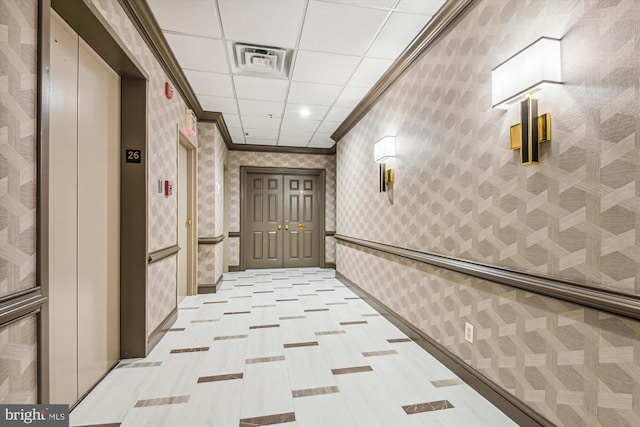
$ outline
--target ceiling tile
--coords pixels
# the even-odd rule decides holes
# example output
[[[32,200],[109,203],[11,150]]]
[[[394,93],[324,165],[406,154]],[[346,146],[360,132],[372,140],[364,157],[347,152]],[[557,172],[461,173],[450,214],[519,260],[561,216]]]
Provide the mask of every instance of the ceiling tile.
[[[342,122],[351,112],[353,108],[345,107],[333,107],[329,112],[325,118],[325,120],[330,121],[338,121]]]
[[[203,71],[223,73],[228,73],[225,50],[224,51],[223,41],[199,37],[189,36],[167,33],[163,33],[173,52],[182,68]]]
[[[235,98],[219,97],[212,96],[206,95],[198,95],[198,99],[204,111],[220,112],[224,114],[238,114],[238,112]]]
[[[313,137],[309,145],[310,147],[323,148],[328,148],[332,147],[335,143],[330,137],[330,133],[323,133],[317,132]]]
[[[297,147],[305,147],[307,146],[309,142],[309,138],[304,139],[302,138],[298,138],[284,139],[281,137],[278,142],[279,147],[280,146]]]
[[[278,144],[276,139],[262,139],[246,138],[246,142],[247,144],[256,145],[270,145],[274,146]]]
[[[198,71],[186,70],[184,72],[191,86],[196,94],[229,97],[235,97],[232,88],[232,80],[228,74],[210,73]]]
[[[336,106],[349,107],[355,107],[366,94],[370,89],[366,87],[352,87],[346,86],[342,93],[337,100],[335,104]]]
[[[392,8],[397,0],[319,0],[322,1],[331,3],[346,4],[356,6],[365,7],[388,8]]]
[[[307,105],[301,104],[287,104],[285,112],[285,117],[299,118],[305,120],[322,120],[329,108],[328,106]],[[306,116],[301,113],[305,108],[310,112]]]
[[[305,49],[356,55],[363,55],[388,15],[388,11],[357,7],[348,5],[310,1],[307,11],[299,47]]]
[[[241,126],[239,115],[233,114],[224,114],[223,116],[225,123],[228,127],[240,128]]]
[[[285,142],[289,143],[292,141],[298,141],[298,147],[303,140],[305,145],[309,142],[315,131],[313,130],[299,130],[281,129],[280,134],[280,141],[279,145],[286,145],[281,142],[287,141]]]
[[[317,130],[317,132],[321,132],[325,133],[327,132],[332,133],[339,127],[342,122],[340,121],[330,121],[324,120],[320,125]]]
[[[235,87],[238,98],[245,99],[260,100],[278,102],[284,102],[290,82],[284,80],[235,75],[234,78]]]
[[[342,89],[342,86],[329,85],[298,82],[292,82],[291,85],[289,95],[287,101],[293,103],[315,105],[332,105]]]
[[[268,117],[270,115],[275,118],[280,118],[282,115],[284,107],[284,103],[276,102],[260,101],[240,99],[238,102],[241,115],[251,115]]]
[[[358,67],[358,68],[349,82],[348,86],[369,87],[373,86],[382,75],[386,71],[393,61],[386,59],[382,59],[364,58]]]
[[[298,51],[292,80],[306,82],[338,85],[342,85],[346,83],[360,62],[360,57],[350,56],[304,51]]]
[[[435,14],[441,7],[445,0],[401,0],[395,9],[395,10],[400,11],[418,14],[428,15],[430,16]]]
[[[245,143],[245,138],[243,130],[241,128],[229,127],[228,129],[232,140],[232,142],[239,144],[241,143]]]
[[[215,2],[210,0],[182,0],[178,2],[174,0],[147,0],[147,1],[161,29],[183,33],[216,38],[220,37],[220,29],[218,24],[217,13],[215,7]]]
[[[253,129],[245,128],[244,130],[246,139],[278,139],[278,129]]]
[[[280,126],[281,120],[278,118],[270,118],[263,116],[249,116],[243,115],[241,119],[243,124],[244,128],[261,129],[275,129],[277,130]]]
[[[245,0],[219,0],[220,11],[225,39],[230,40],[280,47],[294,48],[302,22],[305,8],[305,2],[298,0],[271,0],[267,1]]]
[[[285,117],[282,122],[281,135],[290,131],[303,131],[314,132],[317,128],[320,123],[320,121],[304,119],[297,117],[292,116],[290,117]]]
[[[366,54],[367,57],[394,59],[402,52],[425,25],[431,17],[420,15],[415,15],[400,13],[393,13]]]

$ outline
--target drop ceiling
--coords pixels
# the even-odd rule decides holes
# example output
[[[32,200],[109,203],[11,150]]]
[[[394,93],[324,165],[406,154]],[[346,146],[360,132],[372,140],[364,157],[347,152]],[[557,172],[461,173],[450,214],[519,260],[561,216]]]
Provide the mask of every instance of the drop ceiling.
[[[146,0],[204,111],[222,112],[233,143],[294,147],[331,148],[335,143],[330,136],[443,4],[445,0]],[[247,73],[235,66],[235,43],[281,48],[290,51],[290,71],[283,77]]]

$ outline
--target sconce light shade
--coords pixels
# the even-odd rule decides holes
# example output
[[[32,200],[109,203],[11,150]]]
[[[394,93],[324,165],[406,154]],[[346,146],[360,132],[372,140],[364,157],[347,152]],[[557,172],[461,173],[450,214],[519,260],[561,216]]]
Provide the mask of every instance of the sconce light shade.
[[[391,136],[386,136],[382,138],[382,139],[375,143],[374,150],[374,161],[377,163],[383,163],[389,159],[395,157],[395,137]]]
[[[522,97],[537,91],[544,85],[548,83],[562,83],[561,66],[561,44],[559,39],[542,37],[505,61],[492,70],[492,108],[506,109],[510,103],[520,101]]]

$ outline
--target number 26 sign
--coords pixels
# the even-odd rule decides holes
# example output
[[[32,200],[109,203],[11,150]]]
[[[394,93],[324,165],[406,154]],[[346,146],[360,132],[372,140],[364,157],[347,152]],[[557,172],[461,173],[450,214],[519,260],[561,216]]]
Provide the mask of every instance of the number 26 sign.
[[[127,149],[126,151],[125,149],[125,154],[126,162],[129,163],[141,163],[142,155],[141,150],[137,150]]]

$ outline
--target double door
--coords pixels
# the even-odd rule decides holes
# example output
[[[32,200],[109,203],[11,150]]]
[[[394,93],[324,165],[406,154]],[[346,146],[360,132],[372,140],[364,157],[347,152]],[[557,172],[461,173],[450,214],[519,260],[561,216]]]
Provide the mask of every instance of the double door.
[[[248,173],[245,179],[245,201],[243,237],[244,268],[280,268],[321,266],[322,258],[322,241],[323,227],[321,215],[323,211],[322,196],[319,186],[321,178],[319,175],[308,175]]]

